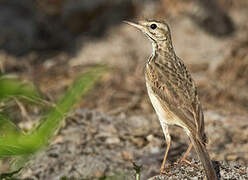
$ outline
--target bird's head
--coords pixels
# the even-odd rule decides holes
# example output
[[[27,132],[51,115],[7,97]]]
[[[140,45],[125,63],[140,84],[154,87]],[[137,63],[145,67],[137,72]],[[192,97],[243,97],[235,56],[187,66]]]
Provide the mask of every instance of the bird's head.
[[[138,23],[128,22],[130,21],[123,21],[126,23],[134,27],[135,27],[140,30],[151,40],[155,42],[164,41],[170,41],[170,30],[168,24],[162,21],[152,20],[146,20],[142,21],[138,21]]]

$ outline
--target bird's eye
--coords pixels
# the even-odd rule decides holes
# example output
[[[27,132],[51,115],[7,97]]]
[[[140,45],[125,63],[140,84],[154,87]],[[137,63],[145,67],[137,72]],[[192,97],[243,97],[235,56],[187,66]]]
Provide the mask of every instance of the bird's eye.
[[[154,30],[155,28],[156,30],[157,26],[156,24],[152,24],[151,23],[150,28]]]

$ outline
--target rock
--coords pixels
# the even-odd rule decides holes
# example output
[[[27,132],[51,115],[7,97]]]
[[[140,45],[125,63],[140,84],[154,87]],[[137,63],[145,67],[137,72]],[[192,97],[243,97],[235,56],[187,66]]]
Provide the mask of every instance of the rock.
[[[226,36],[226,37],[231,34],[235,31],[235,27],[233,22],[227,11],[223,11],[225,10],[216,2],[216,0],[194,0],[195,4],[197,5],[196,12],[196,13],[191,16],[194,21],[202,27],[206,31],[218,37],[222,36],[222,37]]]
[[[8,1],[1,1],[0,4],[0,48],[2,48],[8,52],[9,53],[17,55],[21,55],[25,53],[31,49],[35,40],[35,36],[37,32],[37,28],[35,25],[35,16],[32,5],[33,5],[30,0],[24,0],[20,1],[16,0],[10,0]]]
[[[19,56],[25,55],[31,51],[58,50],[67,50],[67,52],[75,48],[76,39],[83,34],[89,36],[94,36],[92,37],[103,35],[106,30],[113,25],[120,23],[123,19],[127,19],[134,16],[135,8],[131,0],[97,0],[91,1],[85,0],[69,1],[71,0],[55,1],[45,0],[41,2],[30,0],[24,0],[20,1],[16,0],[4,0],[0,2],[0,47],[12,55]]]
[[[126,151],[122,151],[122,156],[124,160],[132,160],[133,158],[133,154],[130,152]]]
[[[235,25],[233,22],[232,18],[230,16],[231,13],[226,10],[228,5],[227,4],[229,3],[224,3],[223,1],[222,5],[218,0],[188,0],[186,1],[182,0],[174,1],[166,0],[162,0],[162,4],[165,10],[165,12],[170,12],[174,16],[180,12],[183,16],[187,15],[199,26],[208,33],[217,37],[227,37],[231,35],[235,30]]]
[[[109,137],[111,138],[107,138],[106,141],[107,144],[119,144],[120,143],[120,139],[117,137]]]
[[[167,180],[186,179],[193,180],[204,179],[205,176],[204,171],[202,168],[197,169],[199,168],[189,166],[185,164],[173,164],[167,168],[167,173],[168,171],[169,175],[157,175],[150,178],[148,179],[151,180]],[[231,166],[226,164],[222,162],[218,163],[216,163],[216,165],[215,169],[218,169],[217,173],[220,180],[229,179],[233,179],[244,180],[248,178],[248,168],[237,166]],[[200,163],[198,162],[194,162],[198,164]]]
[[[68,0],[64,5],[62,15],[62,19],[65,24],[71,32],[77,33],[86,32],[92,32],[99,35],[103,33],[104,29],[108,28],[111,24],[115,24],[120,22],[124,19],[134,16],[135,8],[131,0],[96,0],[92,1],[84,0],[72,1]]]

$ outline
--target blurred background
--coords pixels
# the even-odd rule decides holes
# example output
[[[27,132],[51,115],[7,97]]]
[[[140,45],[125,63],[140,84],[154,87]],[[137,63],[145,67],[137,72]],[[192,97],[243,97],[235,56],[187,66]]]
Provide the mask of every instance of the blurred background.
[[[88,139],[81,146],[80,156],[84,165],[77,164],[74,170],[66,171],[61,167],[56,167],[59,163],[70,160],[57,157],[51,162],[43,157],[37,160],[35,164],[25,171],[23,177],[31,177],[35,176],[39,179],[48,179],[58,172],[62,171],[77,177],[76,168],[85,178],[102,176],[125,169],[129,171],[132,166],[131,161],[137,161],[145,167],[144,177],[148,177],[159,172],[159,167],[166,145],[163,139],[163,134],[147,95],[143,71],[145,63],[151,53],[151,44],[142,33],[131,27],[121,22],[124,20],[159,19],[167,21],[171,28],[173,44],[177,55],[182,58],[192,74],[198,88],[200,98],[205,114],[206,129],[209,139],[208,145],[211,157],[216,160],[230,162],[237,162],[243,166],[248,166],[248,37],[248,1],[240,0],[93,0],[0,0],[0,69],[3,74],[13,75],[32,82],[52,101],[58,98],[72,82],[79,72],[97,64],[104,64],[112,68],[81,103],[77,110],[68,121],[77,118],[82,118],[88,122],[84,124],[85,131],[78,131],[76,127],[60,133],[53,144],[63,144],[66,140],[65,136],[71,137],[72,144],[80,144],[80,140]],[[173,162],[179,158],[187,148],[188,141],[180,128],[171,127],[173,144],[169,156],[169,162]],[[33,126],[33,122],[25,122],[25,118],[18,117],[18,124],[27,129]],[[63,154],[67,147],[62,150],[56,149]],[[69,122],[65,128],[73,127]],[[81,169],[88,169],[87,173]],[[93,167],[90,162],[97,165]]]

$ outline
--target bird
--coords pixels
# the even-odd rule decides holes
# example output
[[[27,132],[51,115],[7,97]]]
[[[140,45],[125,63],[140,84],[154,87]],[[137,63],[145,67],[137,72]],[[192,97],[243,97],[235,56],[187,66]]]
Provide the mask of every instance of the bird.
[[[171,137],[169,131],[169,126],[174,125],[181,127],[189,137],[191,143],[180,161],[190,162],[186,159],[192,147],[193,146],[204,168],[206,176],[208,180],[217,180],[217,176],[213,165],[205,145],[207,140],[204,128],[204,115],[198,95],[197,88],[194,81],[191,76],[184,63],[176,54],[172,43],[171,32],[168,24],[163,20],[141,20],[136,23],[128,21],[123,21],[126,23],[138,29],[144,33],[152,43],[152,53],[146,62],[145,69],[145,78],[148,94],[151,102],[160,122],[167,145],[162,164],[160,169],[160,173],[166,173],[165,163],[166,161],[171,143]]]

